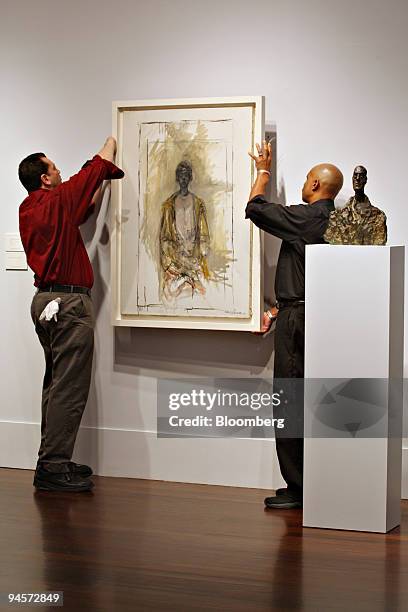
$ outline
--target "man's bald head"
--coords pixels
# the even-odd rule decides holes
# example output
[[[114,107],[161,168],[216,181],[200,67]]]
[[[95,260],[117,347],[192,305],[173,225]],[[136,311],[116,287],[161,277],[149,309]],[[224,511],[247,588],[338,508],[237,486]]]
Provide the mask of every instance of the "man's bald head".
[[[340,170],[335,165],[323,163],[315,166],[311,169],[307,175],[305,183],[302,190],[302,198],[305,203],[312,204],[321,199],[335,199],[335,198],[343,186],[343,176]]]

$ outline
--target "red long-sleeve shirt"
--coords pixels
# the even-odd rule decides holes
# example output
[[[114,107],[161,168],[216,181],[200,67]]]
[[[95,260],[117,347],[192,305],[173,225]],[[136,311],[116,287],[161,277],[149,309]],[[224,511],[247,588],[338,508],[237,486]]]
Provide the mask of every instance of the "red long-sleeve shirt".
[[[19,207],[19,222],[21,239],[27,256],[27,261],[34,274],[34,286],[43,287],[55,283],[81,286],[91,288],[93,284],[93,270],[78,227],[84,222],[89,214],[93,195],[105,179],[123,178],[123,171],[110,162],[97,155],[85,164],[79,172],[52,190],[39,189],[30,193]]]

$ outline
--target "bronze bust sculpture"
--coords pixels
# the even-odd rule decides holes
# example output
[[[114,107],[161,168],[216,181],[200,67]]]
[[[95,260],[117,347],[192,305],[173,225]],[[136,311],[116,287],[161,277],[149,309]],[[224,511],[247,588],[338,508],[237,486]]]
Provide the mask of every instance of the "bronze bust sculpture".
[[[387,234],[386,217],[385,213],[376,207],[372,206],[369,199],[364,192],[364,188],[367,182],[367,169],[359,164],[354,170],[352,180],[355,195],[349,199],[344,208],[333,211],[330,215],[328,226],[324,235],[324,239],[330,244],[359,245],[385,245],[387,240]]]

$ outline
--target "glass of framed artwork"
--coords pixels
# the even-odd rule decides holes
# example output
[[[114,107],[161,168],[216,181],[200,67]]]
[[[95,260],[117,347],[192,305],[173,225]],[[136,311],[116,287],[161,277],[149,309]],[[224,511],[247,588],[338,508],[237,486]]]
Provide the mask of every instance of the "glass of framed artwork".
[[[262,242],[259,231],[245,216],[245,209],[254,176],[254,165],[247,153],[264,138],[264,99],[260,97],[126,101],[113,103],[113,132],[118,142],[117,163],[125,172],[124,180],[112,182],[113,223],[111,237],[112,259],[112,320],[114,325],[254,331],[260,330],[263,308],[262,267]]]

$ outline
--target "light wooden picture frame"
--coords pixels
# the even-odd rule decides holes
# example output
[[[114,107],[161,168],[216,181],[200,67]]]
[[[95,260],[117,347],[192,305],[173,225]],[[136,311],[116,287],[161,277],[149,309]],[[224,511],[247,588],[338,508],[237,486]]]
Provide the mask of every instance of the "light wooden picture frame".
[[[235,97],[227,98],[137,100],[113,102],[113,133],[118,143],[116,162],[125,172],[125,179],[112,182],[111,262],[112,325],[218,330],[258,331],[261,327],[263,308],[263,249],[261,233],[245,216],[245,208],[254,178],[254,165],[247,152],[264,139],[264,97]]]

